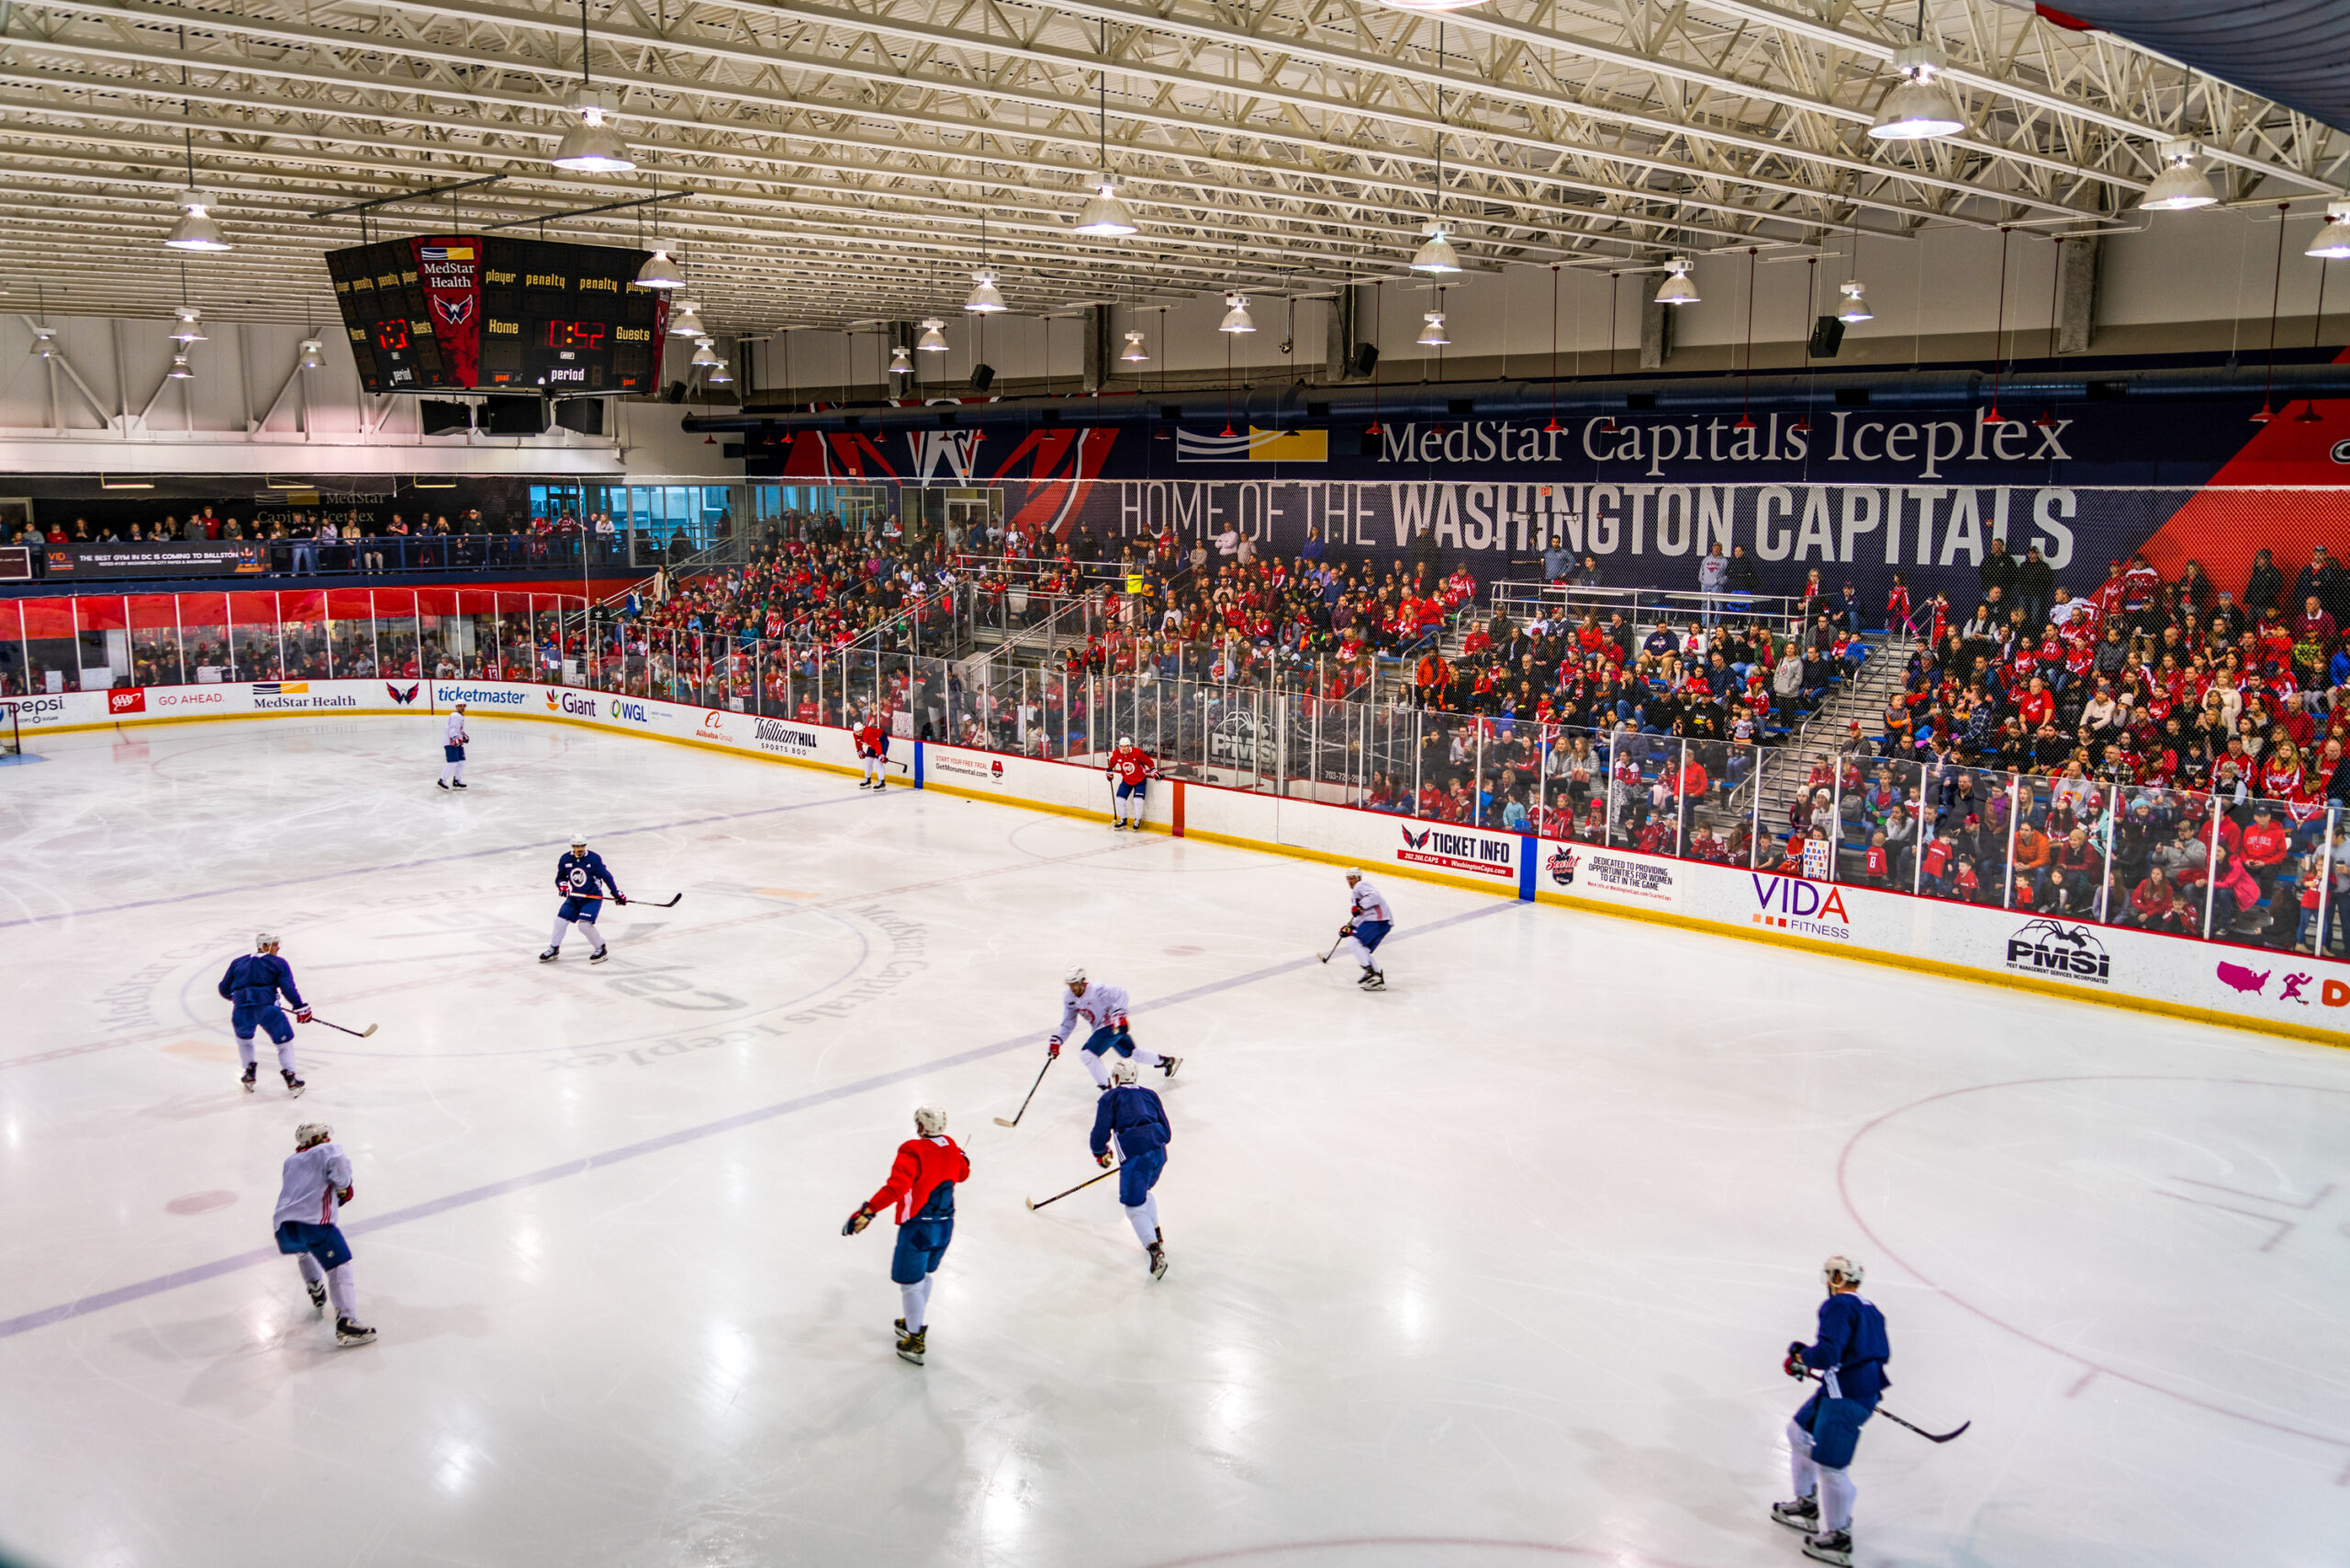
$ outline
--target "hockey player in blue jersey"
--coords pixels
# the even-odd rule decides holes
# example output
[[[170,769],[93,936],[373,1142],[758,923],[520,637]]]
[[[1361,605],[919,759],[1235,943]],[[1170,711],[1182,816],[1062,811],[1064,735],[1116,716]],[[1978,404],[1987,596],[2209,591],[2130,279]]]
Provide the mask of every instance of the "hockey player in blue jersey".
[[[550,946],[539,956],[541,963],[556,961],[567,929],[576,924],[592,945],[590,963],[602,963],[610,954],[608,946],[595,924],[606,889],[614,902],[624,906],[629,902],[599,856],[587,848],[586,835],[574,835],[569,851],[558,859],[556,888],[565,900],[554,923]]]
[[[1829,1294],[1818,1309],[1816,1343],[1791,1342],[1783,1366],[1791,1377],[1818,1374],[1820,1386],[1795,1415],[1787,1428],[1795,1499],[1773,1506],[1774,1520],[1805,1532],[1804,1555],[1843,1568],[1852,1562],[1851,1523],[1856,1490],[1848,1473],[1862,1427],[1871,1417],[1888,1382],[1884,1369],[1890,1357],[1889,1340],[1882,1311],[1858,1294],[1863,1272],[1861,1264],[1841,1255],[1828,1258],[1821,1271]]]
[[[1136,1068],[1132,1060],[1120,1059],[1109,1068],[1110,1085],[1100,1096],[1090,1146],[1100,1165],[1119,1169],[1119,1200],[1136,1235],[1147,1251],[1152,1278],[1163,1279],[1169,1267],[1153,1190],[1165,1167],[1171,1131],[1158,1093],[1136,1084]]]
[[[278,1003],[280,993],[293,1006],[297,1022],[308,1023],[313,1014],[297,987],[289,964],[279,955],[280,941],[274,934],[261,933],[255,937],[255,952],[233,959],[218,983],[218,995],[233,1002],[232,1024],[242,1065],[241,1087],[249,1093],[256,1090],[257,1067],[254,1036],[257,1027],[267,1033],[274,1045],[282,1076],[290,1096],[300,1097],[307,1085],[296,1072],[292,1043],[295,1032]]]

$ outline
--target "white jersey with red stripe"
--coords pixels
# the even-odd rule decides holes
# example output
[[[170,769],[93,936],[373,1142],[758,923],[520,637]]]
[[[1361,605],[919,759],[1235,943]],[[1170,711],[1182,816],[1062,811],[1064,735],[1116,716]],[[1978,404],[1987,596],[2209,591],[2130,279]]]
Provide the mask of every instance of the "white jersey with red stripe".
[[[1123,987],[1090,981],[1082,997],[1075,996],[1063,987],[1063,1012],[1054,1034],[1058,1039],[1081,1039],[1101,1027],[1121,1028],[1128,1023],[1128,994]],[[1080,1035],[1076,1026],[1081,1019],[1086,1026]]]
[[[284,1161],[280,1193],[272,1219],[272,1228],[289,1220],[316,1225],[332,1225],[340,1212],[340,1193],[352,1185],[352,1167],[346,1154],[331,1140],[296,1152]]]
[[[1138,747],[1127,746],[1114,749],[1109,757],[1108,769],[1121,782],[1130,786],[1143,783],[1157,776],[1158,767],[1155,758]]]
[[[1393,925],[1393,918],[1391,909],[1381,891],[1365,878],[1355,882],[1351,890],[1350,920],[1354,922],[1377,922]]]

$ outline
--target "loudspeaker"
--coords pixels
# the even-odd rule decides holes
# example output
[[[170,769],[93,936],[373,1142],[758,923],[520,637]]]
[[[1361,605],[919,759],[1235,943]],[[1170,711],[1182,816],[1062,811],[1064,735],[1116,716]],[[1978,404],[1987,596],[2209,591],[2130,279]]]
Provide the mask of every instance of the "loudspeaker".
[[[1380,349],[1371,342],[1358,342],[1354,346],[1348,366],[1348,373],[1355,377],[1367,377],[1372,374],[1380,357]]]
[[[419,409],[422,434],[428,436],[472,429],[472,406],[446,399],[420,399]]]
[[[485,400],[480,428],[486,434],[505,436],[526,436],[543,434],[547,428],[548,400],[534,395],[520,396],[491,396]]]
[[[985,392],[990,387],[996,373],[993,367],[983,363],[973,365],[968,381],[975,391]]]
[[[599,436],[605,432],[605,405],[603,399],[593,398],[574,398],[556,400],[554,406],[554,421],[558,426],[584,435]]]
[[[1822,315],[1817,319],[1809,342],[1809,356],[1818,359],[1831,359],[1837,356],[1844,332],[1844,323],[1833,315]]]
[[[677,380],[668,384],[662,393],[663,399],[671,405],[682,404],[686,398],[688,389],[685,381]]]

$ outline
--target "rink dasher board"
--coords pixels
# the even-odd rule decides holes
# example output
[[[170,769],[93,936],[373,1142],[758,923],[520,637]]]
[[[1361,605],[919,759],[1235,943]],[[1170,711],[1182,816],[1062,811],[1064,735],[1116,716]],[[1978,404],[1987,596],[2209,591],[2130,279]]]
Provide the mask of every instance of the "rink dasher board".
[[[1715,865],[1445,823],[1221,786],[1161,779],[1148,791],[1147,819],[1151,830],[1425,881],[2080,1001],[2344,1046],[2350,1045],[2350,964]],[[587,727],[840,773],[862,771],[846,730],[690,704],[524,682],[336,680],[77,691],[16,699],[25,736],[212,720],[411,712],[439,715],[464,700],[472,719],[515,718]],[[1107,822],[1112,791],[1100,767],[916,742],[891,781],[1004,805]]]

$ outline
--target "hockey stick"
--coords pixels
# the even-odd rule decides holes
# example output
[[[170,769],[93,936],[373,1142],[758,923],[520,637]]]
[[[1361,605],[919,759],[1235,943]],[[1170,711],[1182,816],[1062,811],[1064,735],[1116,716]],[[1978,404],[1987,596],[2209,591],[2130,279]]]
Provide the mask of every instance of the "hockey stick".
[[[1043,1200],[1026,1199],[1027,1207],[1033,1212],[1092,1185],[1115,1174],[1123,1167],[1113,1166],[1092,1178],[1061,1193]]]
[[[1936,1434],[1908,1421],[1887,1410],[1877,1408],[1874,1413],[1937,1444],[1947,1443],[1971,1428],[1971,1419],[1947,1433]],[[1818,1372],[1807,1370],[1805,1376],[1814,1382],[1825,1381]]]
[[[665,902],[655,902],[640,898],[630,901],[629,907],[639,907],[657,909],[666,909],[674,907],[681,901],[682,892]]]
[[[1326,965],[1337,951],[1352,934],[1352,927],[1342,928],[1337,939],[1327,951],[1317,956],[1320,962]]]
[[[357,1030],[335,1024],[313,1014],[310,1021],[355,1037],[365,1038],[371,1036],[377,1032],[378,1025],[372,1023],[363,1030]]]
[[[1058,1058],[1048,1056],[1047,1060],[1040,1071],[1014,1117],[1008,1119],[998,1116],[993,1118],[997,1125],[1010,1128],[1017,1126],[1047,1070]]]

